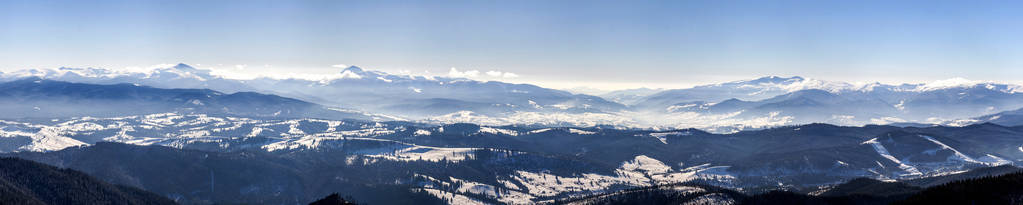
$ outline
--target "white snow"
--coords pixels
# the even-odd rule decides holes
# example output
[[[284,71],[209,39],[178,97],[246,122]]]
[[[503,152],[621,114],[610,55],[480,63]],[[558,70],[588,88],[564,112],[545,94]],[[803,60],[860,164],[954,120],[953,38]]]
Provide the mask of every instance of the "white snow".
[[[551,128],[543,128],[541,129],[533,130],[526,133],[530,134],[534,134],[541,133],[545,132],[550,131],[553,129]]]
[[[639,155],[633,160],[625,162],[621,165],[621,169],[627,171],[642,171],[649,175],[660,174],[665,173],[671,170],[671,167],[666,165],[659,161],[655,159],[648,157],[644,155]]]
[[[590,112],[578,113],[556,112],[525,112],[517,111],[506,115],[498,116],[490,116],[479,114],[469,111],[459,111],[452,113],[428,118],[420,121],[425,123],[440,124],[467,123],[471,123],[489,126],[498,126],[522,124],[529,124],[559,126],[563,126],[590,127],[600,125],[617,125],[625,127],[644,127],[631,118],[622,113],[596,113]]]
[[[871,124],[883,125],[887,124],[896,123],[908,122],[907,120],[896,117],[888,116],[887,117],[873,118],[869,120]]]
[[[0,130],[0,137],[26,137],[32,140],[31,142],[18,148],[18,150],[39,152],[44,151],[54,151],[76,146],[89,145],[85,143],[62,135],[66,133],[57,128],[47,127],[39,130],[38,132],[34,133],[19,131],[10,131]]]
[[[470,198],[466,196],[445,191],[429,188],[422,188],[422,190],[437,198],[445,201],[449,204],[468,205],[486,205],[486,203]]]
[[[608,176],[588,173],[584,173],[579,176],[569,177],[559,176],[541,172],[537,172],[517,171],[513,178],[525,187],[528,193],[534,196],[547,197],[555,196],[562,193],[569,192],[590,192],[604,190],[613,185],[620,184],[635,186],[643,186],[650,185],[649,179],[641,176]]]
[[[966,162],[982,164],[984,164],[984,163],[976,160],[941,142],[929,136],[923,135],[919,135],[919,136],[940,146],[941,149],[949,150],[953,152],[953,156],[950,156],[950,159],[955,160]]]
[[[569,133],[581,135],[591,135],[596,134],[596,132],[581,130],[573,128],[570,128],[568,129]]]
[[[668,166],[658,160],[646,156],[640,155],[629,161],[623,162],[621,167],[616,170],[614,176],[586,173],[578,174],[571,176],[560,176],[542,172],[517,171],[512,178],[519,182],[532,196],[553,196],[564,193],[587,192],[598,192],[609,188],[615,185],[621,185],[637,187],[684,182],[699,179],[713,180],[726,183],[733,182],[736,178],[725,171],[728,166],[711,166],[707,164],[674,171]]]
[[[667,113],[668,112],[675,112],[684,111],[690,108],[696,107],[698,105],[700,109],[709,109],[709,107],[713,105],[712,103],[708,103],[706,104],[694,104],[674,105],[670,106],[666,108]]]
[[[962,87],[966,87],[975,85],[981,83],[980,81],[974,81],[959,77],[948,79],[943,80],[939,80],[917,86],[913,91],[919,92],[930,91],[949,88]]]
[[[514,190],[522,190],[513,182],[508,180],[498,179],[497,181],[506,188]]]
[[[513,136],[517,136],[519,133],[515,131],[506,129],[496,128],[491,127],[481,126],[479,131],[480,133],[499,134],[509,135]]]
[[[727,205],[736,204],[735,199],[732,198],[720,193],[713,193],[709,194],[703,195],[691,200],[690,200],[682,205],[702,205],[706,204],[723,205]]]
[[[878,154],[887,159],[897,164],[899,164],[899,168],[903,170],[908,173],[905,175],[911,175],[916,176],[923,175],[916,167],[906,164],[889,153],[887,149],[883,145],[877,141],[877,138],[873,138],[860,144],[863,145],[868,144],[872,146]]]
[[[986,155],[976,159],[979,161],[986,165],[991,166],[998,166],[1007,164],[1011,164],[1012,162],[1003,158],[990,154],[984,154]]]
[[[667,140],[667,136],[688,136],[693,134],[689,131],[674,131],[672,132],[661,132],[649,133],[650,136],[658,139],[658,140],[664,144],[668,144]]]
[[[532,106],[537,109],[543,109],[543,107],[536,102],[531,100],[528,100],[528,103]]]
[[[341,79],[360,79],[363,77],[348,69],[344,70],[344,72],[343,70],[339,77]]]
[[[251,131],[247,136],[248,137],[254,137],[259,136],[263,129],[260,127],[253,127]]]
[[[414,133],[415,136],[424,136],[431,135],[432,133],[431,131],[422,129],[417,129]]]
[[[51,125],[42,125],[27,123],[0,122],[7,123],[11,129],[1,129],[7,136],[32,138],[34,141],[24,147],[23,150],[53,151],[72,146],[89,145],[71,137],[101,133],[111,133],[96,137],[108,141],[140,145],[160,145],[180,148],[193,143],[218,143],[225,148],[232,146],[231,140],[254,137],[268,138],[267,142],[254,144],[248,143],[242,146],[253,146],[272,151],[290,149],[309,149],[318,147],[325,141],[342,139],[344,136],[359,137],[387,135],[395,133],[395,128],[382,127],[378,122],[375,126],[366,126],[356,129],[337,130],[342,121],[309,119],[297,120],[257,120],[233,117],[215,117],[199,114],[160,113],[147,115],[105,118],[84,117],[68,119],[54,119]],[[308,133],[299,129],[299,125],[308,122],[326,123],[328,127],[326,131],[319,131]],[[138,132],[145,133],[141,136],[131,136]],[[15,130],[12,126],[20,127]],[[19,131],[12,134],[11,131]]]
[[[534,197],[530,195],[516,191],[506,190],[499,191],[496,187],[482,183],[459,179],[453,177],[449,177],[451,184],[457,186],[456,193],[469,193],[481,195],[485,195],[491,198],[496,198],[500,201],[509,204],[532,204]]]
[[[794,119],[790,114],[753,116],[734,116],[699,113],[688,113],[684,110],[703,109],[715,104],[711,102],[673,105],[656,111],[668,113],[644,113],[638,114],[628,111],[605,110],[583,114],[577,113],[518,112],[512,113],[490,114],[469,119],[451,118],[447,115],[437,116],[418,116],[414,120],[445,123],[466,122],[498,126],[516,124],[527,124],[589,126],[606,124],[642,128],[698,128],[717,133],[728,133],[747,128],[754,129],[787,125],[791,125]],[[882,88],[898,92],[922,92],[942,89],[981,86],[986,89],[1008,93],[1016,93],[1023,90],[1023,86],[1012,84],[999,84],[956,78],[918,84],[890,85],[877,83],[861,82],[851,83],[827,81],[816,79],[793,78],[782,81],[775,81],[764,83],[753,83],[748,80],[728,83],[736,83],[743,84],[735,88],[748,89],[737,95],[748,95],[754,98],[766,93],[789,92],[810,89],[819,89],[834,93],[851,92],[864,92]],[[152,79],[165,75],[172,76],[176,79],[203,81],[220,79],[224,82],[246,82],[215,70],[181,67],[171,64],[165,64],[144,68],[133,68],[126,71],[95,68],[76,68],[38,69],[0,73],[0,78],[11,79],[30,76],[37,76],[48,79],[95,82],[114,81],[139,81],[125,83],[137,83],[145,85],[154,85],[145,79]],[[357,67],[351,66],[327,76],[315,75],[265,76],[269,79],[278,79],[305,80],[310,85],[327,85],[335,80],[362,79],[385,82],[403,82],[403,80],[429,80],[429,84],[480,82],[464,79],[444,79],[438,82],[436,76],[413,76],[409,73],[391,74],[375,71],[364,71]],[[863,116],[862,120],[856,121],[846,118],[841,118],[829,123],[840,123],[844,125],[883,124],[898,122],[897,118],[907,121],[919,122],[919,120],[904,116],[887,116],[891,118]],[[540,101],[547,104],[537,102],[538,98],[527,100],[528,106],[539,109],[550,107],[560,111],[566,111],[576,107],[588,107],[584,102],[560,102]],[[416,84],[402,84],[400,89],[408,89],[410,94],[423,93],[423,87]],[[908,109],[906,99],[891,103],[896,110]],[[455,71],[453,76],[469,76],[482,74],[469,71]],[[525,93],[529,91],[508,88],[509,93]],[[377,119],[387,119],[394,116],[381,116],[371,116]],[[501,72],[502,77],[515,76],[511,73]],[[201,104],[209,102],[191,101],[189,103]],[[524,103],[520,102],[495,102],[495,104],[510,103]],[[155,83],[169,83],[167,79]],[[280,82],[271,80],[264,83]]]
[[[477,148],[446,148],[423,146],[407,144],[406,143],[405,148],[401,148],[386,152],[370,153],[365,153],[365,156],[397,161],[421,161],[438,162],[443,161],[458,162],[469,159],[473,159],[475,157],[472,152],[479,149]]]

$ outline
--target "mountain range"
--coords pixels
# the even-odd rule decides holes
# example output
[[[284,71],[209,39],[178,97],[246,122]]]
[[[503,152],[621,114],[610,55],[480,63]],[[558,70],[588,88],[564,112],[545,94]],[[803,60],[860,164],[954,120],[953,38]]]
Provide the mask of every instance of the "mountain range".
[[[1023,96],[1018,85],[973,82],[960,79],[923,84],[886,85],[877,83],[867,84],[854,84],[806,79],[799,77],[784,78],[771,76],[747,81],[739,81],[684,89],[670,90],[648,96],[631,106],[652,113],[672,113],[667,116],[683,116],[694,113],[710,116],[726,116],[730,119],[761,119],[789,124],[802,124],[818,122],[845,125],[886,124],[899,123],[954,124],[960,119],[1017,109],[1022,105]],[[745,125],[756,125],[756,123],[739,122]]]
[[[373,119],[372,117],[361,113],[330,108],[320,105],[290,98],[252,92],[239,92],[228,94],[207,89],[165,89],[126,83],[105,85],[99,84],[74,83],[42,79],[37,77],[30,77],[13,81],[0,83],[0,109],[6,119],[80,117],[84,116],[105,117],[174,112],[248,116],[303,117],[335,119]]]
[[[670,90],[626,90],[593,96],[528,85],[454,78],[395,75],[353,67],[344,68],[335,78],[322,81],[262,78],[247,80],[226,79],[187,65],[181,64],[144,73],[70,68],[25,71],[0,74],[0,152],[2,156],[17,157],[84,172],[108,183],[140,188],[184,204],[250,203],[265,204],[303,204],[336,192],[352,196],[345,199],[374,204],[513,204],[558,203],[581,196],[600,196],[601,200],[659,190],[681,199],[712,203],[739,202],[776,190],[801,192],[765,196],[801,199],[798,194],[822,194],[872,192],[879,190],[904,190],[915,193],[928,186],[949,182],[958,173],[1014,165],[1023,159],[1023,100],[1015,85],[958,81],[897,85],[840,83],[793,77],[771,77]]]
[[[606,125],[641,128],[696,128],[721,133],[818,122],[843,125],[889,124],[923,124],[965,125],[974,117],[1023,108],[1023,93],[1020,85],[978,82],[956,79],[929,83],[892,85],[876,83],[847,83],[803,78],[774,76],[670,90],[641,89],[616,91],[598,96],[578,94],[526,84],[516,84],[434,76],[397,75],[350,66],[339,71],[337,75],[320,80],[263,78],[244,80],[226,78],[212,74],[210,70],[179,64],[143,72],[116,71],[97,68],[70,68],[26,70],[0,74],[0,80],[14,81],[28,77],[67,82],[109,85],[126,83],[161,88],[209,89],[224,93],[255,92],[277,95],[350,111],[372,113],[391,118],[442,124],[460,122],[493,125],[513,124],[559,126],[587,126]]]
[[[260,92],[280,95],[331,106],[352,108],[382,114],[400,115],[404,117],[423,118],[466,110],[488,115],[505,114],[518,111],[525,112],[555,111],[562,112],[584,112],[609,111],[624,109],[622,105],[594,96],[582,95],[525,84],[515,84],[492,81],[485,82],[459,78],[424,76],[394,75],[377,71],[367,71],[355,66],[344,68],[334,79],[318,80],[260,78],[248,80],[229,79],[211,74],[209,70],[199,69],[182,63],[171,67],[155,69],[146,73],[115,71],[92,68],[62,68],[54,70],[39,69],[2,74],[4,79],[13,80],[31,76],[60,81],[99,84],[129,83],[164,88],[210,89],[225,92]]]

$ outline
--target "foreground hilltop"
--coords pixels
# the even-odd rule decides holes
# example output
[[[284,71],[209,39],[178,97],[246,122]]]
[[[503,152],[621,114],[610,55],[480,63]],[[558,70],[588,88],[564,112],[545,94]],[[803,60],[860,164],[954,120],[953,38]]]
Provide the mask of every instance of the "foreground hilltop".
[[[120,185],[114,185],[92,177],[78,171],[56,167],[26,160],[14,158],[0,158],[0,200],[5,204],[105,204],[177,204],[173,201],[160,195],[132,187]]]

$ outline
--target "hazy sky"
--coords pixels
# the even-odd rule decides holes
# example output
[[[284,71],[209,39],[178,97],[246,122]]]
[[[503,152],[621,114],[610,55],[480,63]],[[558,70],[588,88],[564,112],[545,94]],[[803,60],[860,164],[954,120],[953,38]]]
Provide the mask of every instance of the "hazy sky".
[[[357,65],[369,69],[420,74],[447,75],[453,66],[462,71],[470,70],[510,72],[519,77],[494,79],[560,88],[586,86],[606,89],[640,87],[676,87],[769,75],[799,76],[844,81],[920,82],[959,77],[977,80],[1021,82],[1023,73],[1023,1],[562,1],[137,1],[30,1],[0,1],[0,70],[6,71],[29,68],[86,67],[123,68],[182,62],[237,75],[278,75],[286,73],[328,74],[341,70],[331,65]]]

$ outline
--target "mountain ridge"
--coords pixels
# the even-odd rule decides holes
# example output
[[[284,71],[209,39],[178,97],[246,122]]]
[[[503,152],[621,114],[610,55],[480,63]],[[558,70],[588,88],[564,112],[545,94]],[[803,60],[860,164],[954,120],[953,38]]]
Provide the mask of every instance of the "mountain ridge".
[[[416,121],[442,123],[463,122],[493,125],[534,124],[588,126],[603,124],[632,127],[677,128],[697,128],[724,133],[786,125],[821,122],[846,125],[887,124],[923,124],[970,123],[969,118],[1023,107],[1023,94],[1019,85],[1003,84],[956,79],[914,84],[850,83],[812,79],[798,76],[786,77],[772,76],[654,92],[649,90],[624,92],[602,97],[578,94],[531,85],[435,76],[397,75],[350,66],[341,69],[337,74],[318,80],[290,77],[278,78],[263,77],[246,80],[229,79],[213,74],[210,70],[179,64],[159,67],[146,72],[117,71],[95,68],[19,71],[0,74],[0,79],[10,80],[14,77],[34,76],[46,79],[99,84],[130,83],[165,88],[181,87],[210,89],[225,92],[256,92],[284,96],[334,107],[342,107]],[[818,93],[775,103],[779,97],[808,92]],[[461,117],[461,113],[470,113],[478,117]]]
[[[4,203],[21,204],[178,204],[173,201],[157,194],[126,186],[109,184],[79,171],[59,168],[23,159],[5,157],[0,159],[0,198]]]
[[[57,81],[44,79],[37,77],[30,77],[17,80],[0,83],[0,103],[7,119],[28,118],[103,116],[107,117],[182,111],[215,114],[226,114],[248,116],[311,117],[371,119],[356,113],[346,113],[330,110],[320,105],[290,98],[252,92],[237,92],[228,94],[208,89],[164,89],[125,83],[106,85]]]

